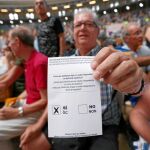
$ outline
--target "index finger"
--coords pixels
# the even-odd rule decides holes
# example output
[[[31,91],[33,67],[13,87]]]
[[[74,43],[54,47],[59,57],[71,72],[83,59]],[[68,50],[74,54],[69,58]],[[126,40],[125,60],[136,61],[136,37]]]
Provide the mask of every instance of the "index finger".
[[[118,51],[109,47],[105,47],[101,49],[94,58],[91,64],[92,69],[95,70],[99,64],[101,64],[111,53],[116,52]]]
[[[26,142],[27,137],[25,133],[23,133],[20,138],[20,143],[19,147],[22,147]]]

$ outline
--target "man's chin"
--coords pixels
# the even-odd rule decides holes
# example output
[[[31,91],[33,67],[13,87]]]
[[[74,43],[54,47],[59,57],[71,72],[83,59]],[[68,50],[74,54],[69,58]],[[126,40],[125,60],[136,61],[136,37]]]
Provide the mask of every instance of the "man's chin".
[[[81,44],[88,44],[90,42],[86,39],[80,39],[79,42]]]

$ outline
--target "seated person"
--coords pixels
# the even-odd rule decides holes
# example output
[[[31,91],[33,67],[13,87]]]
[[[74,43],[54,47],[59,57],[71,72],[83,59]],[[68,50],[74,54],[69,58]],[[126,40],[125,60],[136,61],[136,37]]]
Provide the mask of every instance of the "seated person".
[[[4,63],[7,65],[5,65],[6,67],[4,68],[7,68],[5,72],[4,73],[0,75],[0,91],[4,91],[5,89],[9,89],[10,93],[9,96],[16,96],[16,94],[19,95],[24,89],[24,76],[23,79],[19,84],[22,86],[21,90],[19,92],[15,92],[18,91],[18,87],[17,89],[16,85],[18,82],[19,81],[15,81],[20,77],[21,74],[23,76],[24,69],[24,65],[23,60],[20,59],[15,57],[11,49],[8,45],[7,42],[8,44],[8,39],[4,40],[6,41],[5,43],[5,47],[3,47],[2,51],[4,55],[5,56],[2,56],[0,60],[1,60],[2,64]],[[11,93],[10,87],[13,83],[15,90],[14,92],[14,88],[12,92]],[[5,98],[1,96],[0,99],[2,99],[4,101]]]
[[[11,49],[15,57],[23,59],[25,62],[25,83],[26,87],[25,91],[18,96],[18,102],[20,98],[21,99],[27,100],[23,103],[25,104],[19,103],[15,103],[19,105],[14,105],[14,107],[4,107],[0,109],[0,146],[4,140],[8,140],[15,137],[20,136],[26,128],[28,126],[33,123],[37,121],[37,120],[40,116],[47,103],[47,64],[48,58],[44,55],[36,51],[33,47],[34,38],[33,37],[29,28],[22,26],[21,26],[11,29],[8,36],[8,45]]]
[[[1,102],[2,106],[6,98],[11,97],[9,96],[14,96],[14,93],[13,95],[11,94],[15,92],[12,92],[12,86],[11,86],[13,83],[16,84],[16,82],[14,82],[18,76],[19,76],[21,72],[22,73],[24,69],[22,67],[21,70],[22,70],[20,73],[19,69],[20,70],[18,66],[18,70],[15,75],[16,76],[9,76],[12,74],[12,70],[14,70],[14,67],[15,69],[17,59],[16,58],[12,52],[10,48],[6,43],[5,47],[2,48],[3,55],[4,56],[0,57],[0,100],[2,103]],[[23,90],[19,93],[20,94]]]
[[[132,126],[137,133],[141,136],[149,143],[150,143],[150,87],[148,88],[147,88],[145,92],[133,110],[131,111],[130,116],[130,121]]]
[[[140,57],[144,57],[149,56],[150,58],[150,52],[149,48],[145,45],[143,44],[144,38],[142,30],[142,27],[140,26],[136,23],[129,23],[128,25],[124,26],[123,30],[122,30],[123,32],[122,33],[124,41],[126,45],[130,51],[131,56],[138,62],[139,65],[140,63],[140,59],[137,58]],[[143,71],[145,72],[148,79],[150,80],[150,65],[145,65],[147,66],[142,66]]]

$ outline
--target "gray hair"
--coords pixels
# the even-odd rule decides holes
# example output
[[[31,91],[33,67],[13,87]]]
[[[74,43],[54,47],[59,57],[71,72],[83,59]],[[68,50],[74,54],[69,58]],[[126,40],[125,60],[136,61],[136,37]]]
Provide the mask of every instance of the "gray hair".
[[[9,34],[14,38],[14,37],[18,37],[21,41],[23,43],[29,46],[33,47],[34,43],[34,37],[30,28],[26,26],[19,26],[17,27],[16,27],[10,30]]]
[[[79,11],[75,13],[74,14],[74,18],[79,15],[82,14],[86,14],[84,13],[91,14],[92,15],[94,23],[95,23],[98,28],[99,24],[99,23],[97,14],[90,9],[88,8],[81,8],[83,9],[79,9]]]

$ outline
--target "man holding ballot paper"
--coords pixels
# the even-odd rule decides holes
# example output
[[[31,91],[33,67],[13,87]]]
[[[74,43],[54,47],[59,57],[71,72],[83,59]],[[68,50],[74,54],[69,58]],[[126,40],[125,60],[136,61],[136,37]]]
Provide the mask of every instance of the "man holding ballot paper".
[[[121,114],[118,102],[122,100],[124,94],[138,95],[142,94],[144,86],[143,72],[138,66],[136,62],[121,52],[119,52],[107,47],[101,49],[96,42],[99,32],[98,19],[95,13],[88,9],[83,9],[74,16],[73,28],[74,26],[74,37],[76,48],[75,56],[86,56],[84,57],[79,57],[53,58],[49,59],[48,88],[48,106],[42,116],[36,124],[29,126],[21,137],[20,147],[25,150],[39,149],[40,147],[45,149],[60,150],[118,150],[118,127]],[[47,119],[47,110],[48,112],[48,126],[46,125]],[[87,57],[89,56],[96,56],[94,57]],[[44,133],[42,131],[44,127]],[[46,132],[48,132],[48,136]]]

